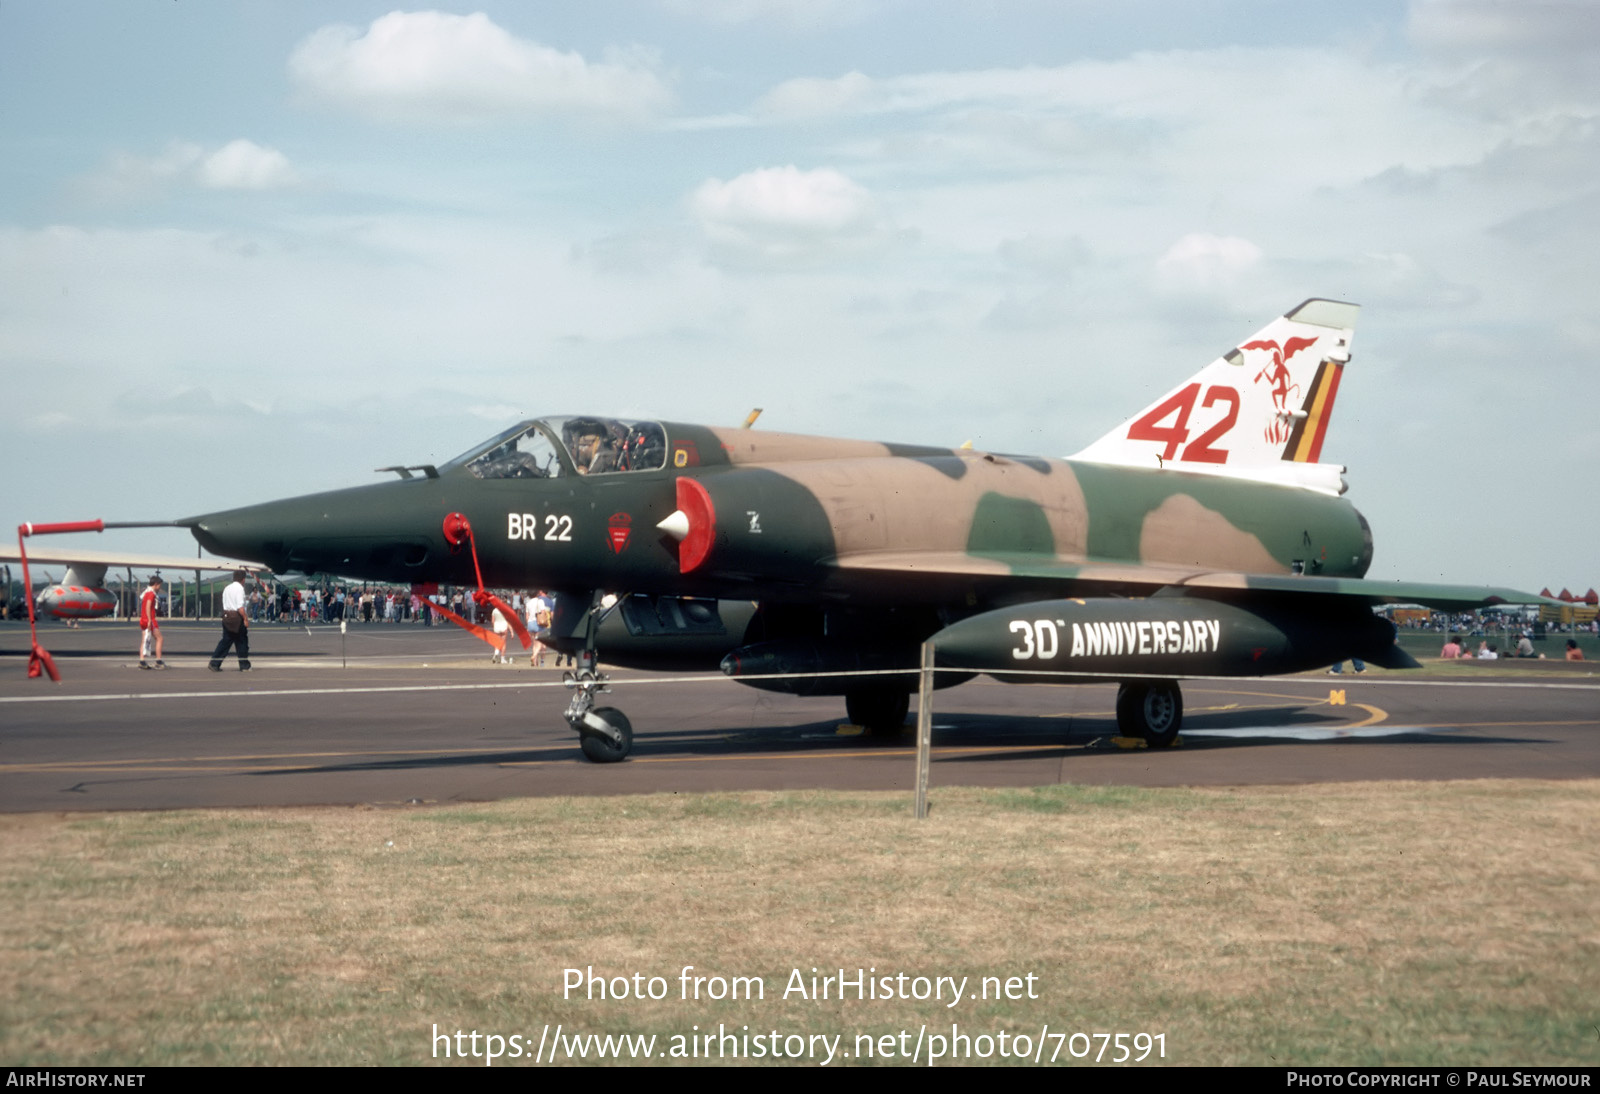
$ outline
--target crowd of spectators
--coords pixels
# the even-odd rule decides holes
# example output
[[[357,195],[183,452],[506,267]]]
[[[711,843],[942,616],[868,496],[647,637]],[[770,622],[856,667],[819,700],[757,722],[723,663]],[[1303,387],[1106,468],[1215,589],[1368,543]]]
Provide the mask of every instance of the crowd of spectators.
[[[1421,619],[1402,611],[1389,613],[1399,629],[1431,631],[1443,634],[1452,633],[1474,637],[1485,637],[1515,635],[1531,630],[1537,634],[1576,633],[1582,634],[1589,633],[1600,634],[1600,620],[1566,625],[1554,622],[1539,622],[1537,615],[1526,617],[1519,613],[1490,612],[1482,613],[1473,612],[1455,613],[1436,611]]]
[[[257,587],[249,593],[248,610],[252,621],[314,624],[329,624],[344,621],[367,624],[389,623],[431,625],[438,618],[431,605],[441,606],[472,622],[487,625],[490,620],[489,610],[478,606],[465,589],[441,592],[425,597],[407,587],[337,585],[300,587],[279,585],[274,588]],[[497,591],[498,596],[520,612],[524,610],[525,593],[518,591]]]

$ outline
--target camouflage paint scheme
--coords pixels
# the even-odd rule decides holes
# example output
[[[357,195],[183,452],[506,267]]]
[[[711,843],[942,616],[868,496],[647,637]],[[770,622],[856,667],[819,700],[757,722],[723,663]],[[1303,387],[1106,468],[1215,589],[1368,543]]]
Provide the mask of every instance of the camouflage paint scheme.
[[[1343,467],[1318,461],[1359,308],[1316,298],[1295,307],[1068,460],[585,416],[526,421],[439,467],[393,468],[403,480],[204,515],[184,521],[207,549],[273,567],[392,583],[477,585],[474,557],[459,534],[462,516],[475,532],[476,563],[487,586],[556,591],[555,643],[623,664],[715,665],[752,686],[846,697],[852,719],[889,732],[901,725],[913,676],[772,679],[769,674],[898,671],[916,666],[920,645],[932,637],[946,667],[1001,675],[1074,665],[1091,677],[1120,680],[1118,723],[1156,744],[1171,743],[1182,717],[1176,677],[1282,673],[1355,656],[1391,667],[1414,665],[1370,607],[1403,601],[1450,609],[1540,600],[1511,590],[1366,581],[1374,547],[1369,524],[1344,497]],[[592,759],[625,757],[632,731],[614,708],[593,709],[591,695],[566,713]],[[606,591],[623,597],[608,632],[591,608]]]
[[[1035,595],[1142,595],[1170,586],[1357,596],[1371,603],[1431,601],[1445,607],[1487,604],[1516,597],[1511,591],[1363,582],[1373,551],[1367,523],[1347,500],[1288,487],[1183,472],[663,423],[673,449],[694,452],[693,463],[648,471],[541,479],[480,480],[456,466],[439,474],[278,501],[183,520],[207,549],[285,571],[326,572],[375,582],[475,584],[471,555],[451,548],[442,529],[445,515],[461,511],[471,522],[485,582],[491,586],[613,591],[802,603],[917,604],[966,612]],[[680,566],[678,542],[655,527],[678,508],[674,484],[683,477],[703,485],[715,510],[714,540],[704,561],[686,572]],[[560,537],[511,538],[511,515],[528,513],[537,529],[561,521]],[[632,535],[620,551],[609,540],[610,521],[626,515]]]

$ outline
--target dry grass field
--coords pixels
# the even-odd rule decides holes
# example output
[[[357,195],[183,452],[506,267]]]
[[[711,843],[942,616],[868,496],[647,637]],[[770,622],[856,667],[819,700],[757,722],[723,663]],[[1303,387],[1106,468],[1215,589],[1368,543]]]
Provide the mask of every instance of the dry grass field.
[[[311,809],[0,817],[0,1060],[10,1064],[434,1063],[433,1030],[518,1036],[528,1056],[543,1032],[656,1034],[658,1054],[697,1030],[835,1036],[853,1064],[857,1034],[960,1033],[1162,1033],[1165,1064],[1594,1064],[1600,1054],[1600,782],[1494,782],[1329,785],[1211,791],[1060,787],[1031,790],[935,790],[931,820],[913,821],[908,794],[776,793],[529,800],[401,810]],[[795,968],[808,981],[816,974],[925,977],[1034,977],[1036,999],[936,1001],[783,997]],[[590,967],[603,976],[661,976],[663,1000],[563,998],[564,969]],[[680,970],[691,964],[697,976],[760,976],[762,999],[682,1000]]]

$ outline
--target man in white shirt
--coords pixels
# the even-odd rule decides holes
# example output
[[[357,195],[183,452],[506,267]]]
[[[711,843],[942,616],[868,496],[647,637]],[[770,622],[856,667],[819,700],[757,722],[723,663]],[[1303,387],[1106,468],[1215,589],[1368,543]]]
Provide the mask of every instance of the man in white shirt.
[[[250,671],[248,643],[248,620],[244,612],[246,597],[244,586],[246,575],[245,570],[235,570],[233,574],[233,581],[222,593],[222,613],[223,635],[213,653],[209,666],[211,671],[220,672],[223,660],[231,647],[237,646],[240,671]]]

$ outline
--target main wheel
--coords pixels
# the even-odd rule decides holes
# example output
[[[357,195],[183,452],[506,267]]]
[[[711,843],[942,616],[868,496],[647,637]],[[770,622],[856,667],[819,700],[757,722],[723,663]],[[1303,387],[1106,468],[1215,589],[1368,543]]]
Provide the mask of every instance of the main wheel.
[[[1175,741],[1181,726],[1183,710],[1181,692],[1176,681],[1125,683],[1120,686],[1116,705],[1117,723],[1124,735],[1144,738],[1150,747],[1168,747]]]
[[[846,693],[846,712],[851,722],[862,727],[871,735],[881,737],[897,736],[903,728],[909,709],[909,693],[897,690],[864,689]]]
[[[632,738],[631,723],[621,711],[612,707],[596,708],[591,714],[603,721],[620,735],[621,741],[620,745],[588,728],[580,728],[580,747],[586,757],[597,763],[610,763],[622,761],[631,752]]]

